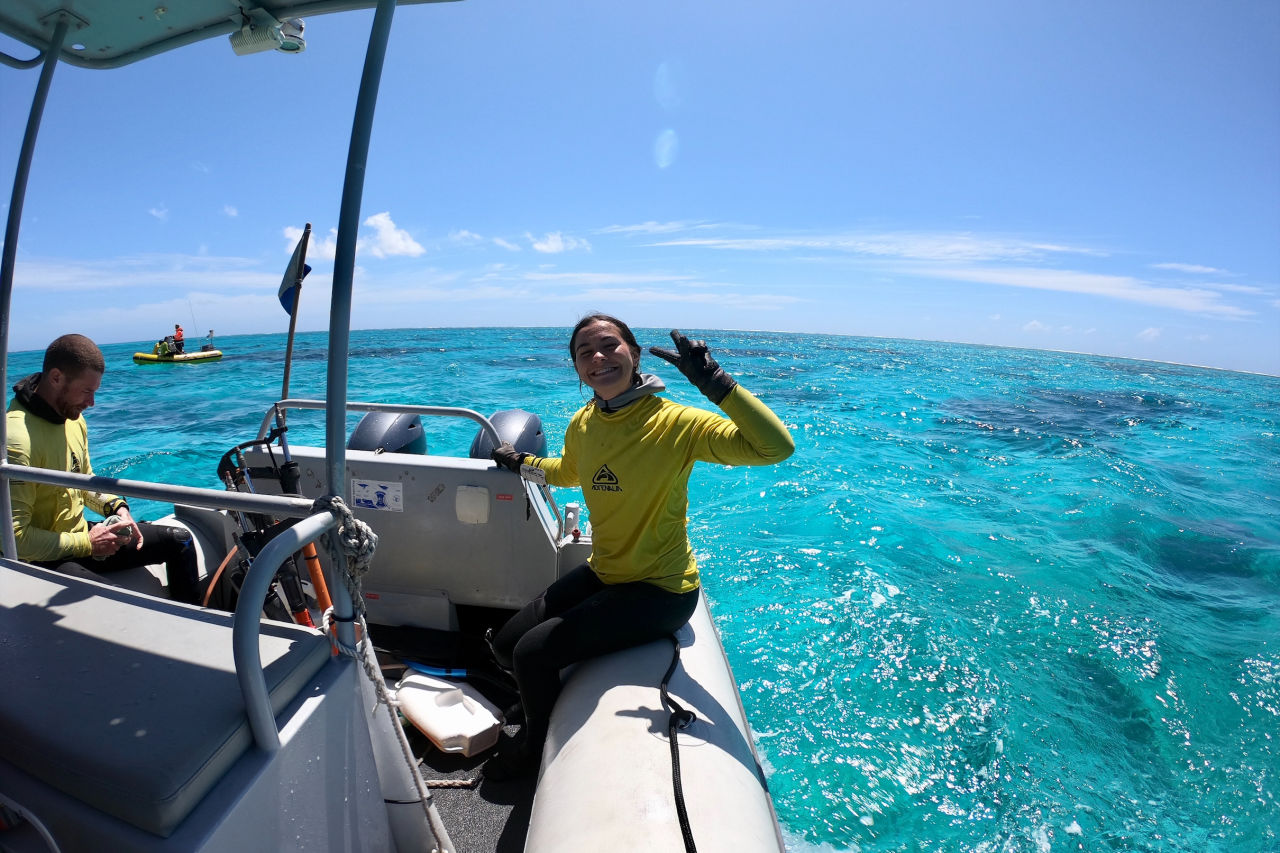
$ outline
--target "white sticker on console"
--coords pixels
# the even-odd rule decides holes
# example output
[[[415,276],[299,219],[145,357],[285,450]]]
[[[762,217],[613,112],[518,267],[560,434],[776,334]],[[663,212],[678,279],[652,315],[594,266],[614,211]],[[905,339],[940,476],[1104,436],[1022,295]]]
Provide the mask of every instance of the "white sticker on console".
[[[403,512],[403,487],[401,483],[386,483],[362,480],[352,478],[352,506],[358,508],[392,512]]]

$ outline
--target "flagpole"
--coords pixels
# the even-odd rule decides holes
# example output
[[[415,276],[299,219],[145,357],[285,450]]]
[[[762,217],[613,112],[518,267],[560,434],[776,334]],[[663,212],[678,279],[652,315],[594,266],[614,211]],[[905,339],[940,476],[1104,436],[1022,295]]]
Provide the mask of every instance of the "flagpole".
[[[288,395],[291,365],[291,361],[297,316],[297,292],[295,296],[294,308],[290,315],[290,322],[288,332],[286,354],[283,375],[283,383],[281,395],[281,400],[288,399]],[[299,284],[298,293],[300,293],[300,286]]]
[[[281,400],[288,399],[289,384],[291,368],[291,361],[302,282],[309,268],[304,263],[311,227],[311,223],[306,223],[302,236],[296,248],[281,288],[282,297],[291,290],[290,321],[287,340],[286,357],[284,367]]]

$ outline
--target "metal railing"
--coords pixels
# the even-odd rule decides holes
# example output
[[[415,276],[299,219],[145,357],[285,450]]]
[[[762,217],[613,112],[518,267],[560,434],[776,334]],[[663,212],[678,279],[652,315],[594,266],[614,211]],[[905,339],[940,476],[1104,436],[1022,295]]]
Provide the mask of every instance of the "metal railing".
[[[267,544],[253,561],[242,583],[233,619],[232,645],[237,677],[244,697],[249,724],[257,746],[272,754],[281,748],[278,728],[270,704],[270,698],[260,656],[259,627],[263,606],[273,579],[286,558],[337,526],[338,518],[329,511],[310,516],[279,534]],[[337,574],[344,569],[335,567],[331,574]]]
[[[456,407],[445,407],[399,404],[388,404],[352,401],[347,401],[345,406],[346,412],[381,412],[399,414],[414,414],[428,416],[453,417],[469,419],[479,424],[496,446],[501,441],[498,433],[488,418],[473,410]],[[265,414],[260,426],[258,437],[261,440],[266,438],[275,419],[275,409],[294,410],[327,410],[327,401],[311,399],[292,398],[277,402],[274,407]]]
[[[280,748],[280,740],[261,662],[258,627],[271,582],[286,558],[336,526],[339,520],[330,512],[313,513],[313,500],[299,497],[261,495],[80,474],[14,464],[0,460],[0,489],[7,493],[10,480],[43,483],[88,491],[179,503],[213,509],[224,509],[304,519],[274,538],[252,562],[241,588],[232,622],[233,657],[237,676],[243,695],[250,727],[257,745],[265,751],[274,752]],[[339,597],[349,611],[352,607],[344,585],[333,585],[332,578],[325,578],[334,593],[335,610],[340,612]],[[11,524],[5,531],[5,556],[17,560],[16,545]],[[337,576],[343,568],[335,565],[328,574]]]

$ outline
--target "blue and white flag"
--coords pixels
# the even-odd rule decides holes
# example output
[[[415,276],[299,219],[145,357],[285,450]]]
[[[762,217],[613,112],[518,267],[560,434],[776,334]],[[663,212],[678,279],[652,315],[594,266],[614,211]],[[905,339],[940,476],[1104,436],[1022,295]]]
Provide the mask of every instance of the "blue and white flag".
[[[278,297],[282,306],[286,312],[292,316],[296,308],[297,300],[303,279],[311,271],[311,267],[304,263],[311,229],[311,224],[307,223],[286,270],[278,293]]]

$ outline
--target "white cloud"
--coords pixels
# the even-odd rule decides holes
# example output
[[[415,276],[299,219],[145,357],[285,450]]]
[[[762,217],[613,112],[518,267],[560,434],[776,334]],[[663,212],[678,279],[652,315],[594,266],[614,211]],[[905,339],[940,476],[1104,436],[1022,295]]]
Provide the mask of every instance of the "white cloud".
[[[364,221],[364,225],[373,227],[376,235],[370,240],[360,240],[357,248],[369,251],[374,257],[403,256],[416,257],[425,253],[425,249],[419,244],[404,230],[397,227],[391,219],[389,212],[384,211],[370,216]]]
[[[1137,334],[1136,337],[1141,340],[1150,342],[1155,340],[1161,336],[1161,329],[1154,327],[1150,327]]]
[[[1037,320],[1032,320],[1023,326],[1022,330],[1027,332],[1038,333],[1046,332],[1050,331],[1050,327],[1047,325]]]
[[[564,235],[560,232],[554,232],[546,235],[543,239],[539,240],[531,234],[525,234],[535,250],[542,253],[554,254],[581,249],[588,251],[592,250],[589,242],[584,239]]]
[[[309,239],[307,253],[307,260],[322,259],[332,261],[336,255],[336,240],[337,232],[336,228],[331,228],[327,236],[321,237],[318,232],[313,231]],[[286,226],[283,230],[286,241],[285,253],[291,255],[303,233],[303,229],[292,226]]]
[[[224,205],[223,210],[224,214],[229,217],[234,218],[238,216],[238,209],[232,205]]]
[[[356,249],[358,255],[365,252],[377,258],[396,256],[418,257],[427,251],[405,231],[394,224],[388,211],[369,216],[363,223],[375,229],[373,237],[358,237]],[[307,256],[309,260],[314,259],[335,260],[337,228],[330,228],[326,236],[321,237],[318,231],[313,230],[309,242]],[[287,226],[282,230],[287,242],[286,253],[292,253],[304,230],[294,226]],[[465,231],[456,233],[471,234]]]
[[[168,220],[169,212],[167,208],[162,203],[161,205],[148,209],[148,213],[159,221],[164,222]]]
[[[479,286],[471,282],[464,286],[451,288],[429,284],[425,285],[419,283],[409,287],[388,289],[384,288],[367,291],[361,298],[366,307],[373,305],[389,305],[401,310],[407,305],[428,304],[443,302],[459,303],[474,302],[491,302],[495,300],[511,300],[523,302],[535,295],[517,291],[513,292],[509,287],[495,285]]]
[[[492,238],[492,242],[496,245],[504,249],[511,251],[521,251],[521,247],[518,245],[499,237]]]
[[[217,289],[255,288],[269,286],[272,278],[279,284],[279,274],[260,272],[260,261],[255,259],[201,255],[155,254],[129,256],[99,260],[59,260],[45,261],[29,257],[22,261],[22,279],[25,288],[34,288],[46,292],[65,292],[72,293],[137,289],[154,287],[172,295],[174,282],[179,280],[185,287]]]
[[[1194,274],[1205,274],[1220,275],[1227,274],[1223,271],[1210,267],[1199,265],[1168,262],[1170,263],[1163,263],[1151,264],[1152,268]]]
[[[534,281],[553,281],[588,286],[594,286],[612,284],[630,284],[664,282],[681,282],[693,280],[691,276],[669,275],[656,275],[601,273],[561,273],[531,272],[523,275],[522,279]]]
[[[817,251],[824,250],[910,260],[952,261],[1035,260],[1050,254],[1064,253],[1105,256],[1101,251],[1011,238],[982,236],[966,233],[932,233],[886,232],[825,235],[733,238],[689,238],[665,241],[653,244],[659,246],[682,246],[747,251]]]
[[[480,242],[483,242],[484,238],[477,234],[468,230],[462,229],[451,232],[448,239],[452,242],[470,245]]]
[[[1220,293],[1202,288],[1181,288],[1157,286],[1133,277],[1038,268],[953,267],[922,267],[915,270],[918,275],[977,283],[1098,296],[1181,311],[1235,318],[1251,316],[1254,312],[1222,302]]]
[[[690,229],[697,225],[680,221],[660,223],[655,221],[646,221],[646,222],[633,225],[612,225],[599,229],[596,233],[649,234],[671,233]]]
[[[736,308],[763,310],[804,302],[801,298],[785,294],[727,294],[721,291],[706,292],[682,288],[678,290],[656,289],[620,289],[590,289],[564,297],[575,302],[589,302],[593,300],[607,300],[612,303],[640,303],[671,304],[680,303],[724,305],[726,300]]]

